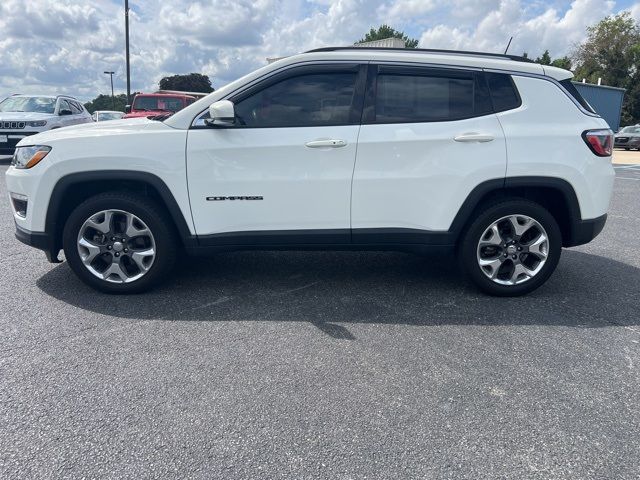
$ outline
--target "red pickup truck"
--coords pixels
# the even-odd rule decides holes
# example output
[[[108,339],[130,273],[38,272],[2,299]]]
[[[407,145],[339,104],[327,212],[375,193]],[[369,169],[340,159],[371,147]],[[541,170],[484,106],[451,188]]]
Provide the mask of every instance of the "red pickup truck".
[[[177,92],[171,93],[157,92],[159,93],[142,93],[136,95],[132,104],[125,107],[126,115],[122,118],[146,117],[174,113],[186,107],[205,94],[190,94]]]

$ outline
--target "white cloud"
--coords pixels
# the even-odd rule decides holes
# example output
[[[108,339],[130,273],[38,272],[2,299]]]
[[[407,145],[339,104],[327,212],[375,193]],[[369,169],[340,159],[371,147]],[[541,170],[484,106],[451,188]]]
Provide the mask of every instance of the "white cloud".
[[[171,0],[130,0],[132,83],[132,90],[153,90],[162,76],[177,73],[201,72],[211,76],[216,87],[264,64],[266,57],[286,55],[326,45],[350,45],[373,27],[385,22],[419,40],[422,47],[503,51],[510,36],[515,36],[510,52],[519,54],[526,51],[534,56],[549,48],[553,56],[565,55],[585,36],[585,27],[626,6],[611,0],[575,0],[567,7],[557,0]],[[109,91],[108,77],[103,70],[116,70],[115,89],[125,91],[123,2],[116,0],[0,0],[0,97],[13,92],[67,93],[87,99]],[[633,16],[640,21],[640,1],[631,6]]]
[[[533,56],[538,55],[548,48],[554,57],[569,54],[576,44],[585,38],[586,28],[613,12],[614,2],[598,0],[574,0],[567,11],[562,15],[556,8],[550,7],[534,17],[527,16],[526,3],[520,0],[502,0],[496,9],[485,15],[479,22],[476,28],[463,29],[445,24],[440,24],[423,32],[420,41],[420,47],[468,49],[495,52],[501,52],[505,49],[510,37],[514,37],[509,53],[519,54],[526,52]]]

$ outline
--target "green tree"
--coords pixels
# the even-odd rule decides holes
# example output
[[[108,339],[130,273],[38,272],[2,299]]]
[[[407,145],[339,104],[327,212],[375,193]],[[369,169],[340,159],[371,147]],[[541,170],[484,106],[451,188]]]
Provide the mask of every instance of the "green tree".
[[[84,104],[88,111],[91,113],[98,110],[109,110],[124,111],[127,103],[126,94],[121,94],[115,95],[115,109],[114,107],[114,103],[111,95],[106,95],[100,94],[94,99]]]
[[[534,60],[537,63],[544,65],[548,65],[569,70],[571,70],[571,60],[567,56],[555,59],[552,59],[549,50],[545,50],[542,55]]]
[[[419,43],[417,39],[410,38],[402,32],[396,30],[388,25],[384,24],[375,29],[371,27],[370,31],[365,36],[356,43],[361,43],[390,38],[398,38],[403,40],[406,48],[416,49]]]
[[[551,59],[550,55],[549,50],[545,50],[541,57],[537,57],[534,61],[537,63],[544,65],[551,65],[552,60]]]
[[[598,78],[602,79],[603,84],[627,89],[622,115],[622,124],[635,122],[640,119],[640,90],[637,86],[640,81],[640,73],[638,68],[640,63],[640,28],[627,10],[617,15],[607,17],[598,23],[588,28],[586,41],[577,47],[573,54],[577,67],[575,71],[576,80],[586,79],[589,83],[597,83]]]
[[[159,83],[160,90],[172,90],[194,92],[209,93],[214,91],[210,80],[208,76],[198,73],[192,73],[184,75],[175,75],[162,78]]]

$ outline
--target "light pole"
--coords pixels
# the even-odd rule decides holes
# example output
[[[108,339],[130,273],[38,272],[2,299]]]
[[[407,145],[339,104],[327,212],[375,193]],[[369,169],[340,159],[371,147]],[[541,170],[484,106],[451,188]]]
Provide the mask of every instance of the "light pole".
[[[115,112],[116,107],[115,102],[114,90],[113,83],[113,76],[115,72],[111,71],[104,71],[104,74],[106,74],[110,75],[111,84],[112,100],[113,109]]]
[[[126,69],[127,91],[127,104],[131,104],[130,98],[131,94],[130,89],[130,63],[129,40],[129,5],[128,0],[125,0],[125,31],[126,53]]]

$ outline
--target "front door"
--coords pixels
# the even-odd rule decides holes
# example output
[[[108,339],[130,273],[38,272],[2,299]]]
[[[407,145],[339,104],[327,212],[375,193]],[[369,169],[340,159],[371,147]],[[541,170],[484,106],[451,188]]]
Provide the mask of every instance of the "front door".
[[[351,184],[356,153],[364,86],[364,66],[339,64],[296,67],[271,77],[231,98],[235,105],[235,125],[227,127],[209,127],[200,118],[188,133],[187,148],[188,186],[195,227],[201,243],[214,245],[235,244],[296,244],[349,243]]]

